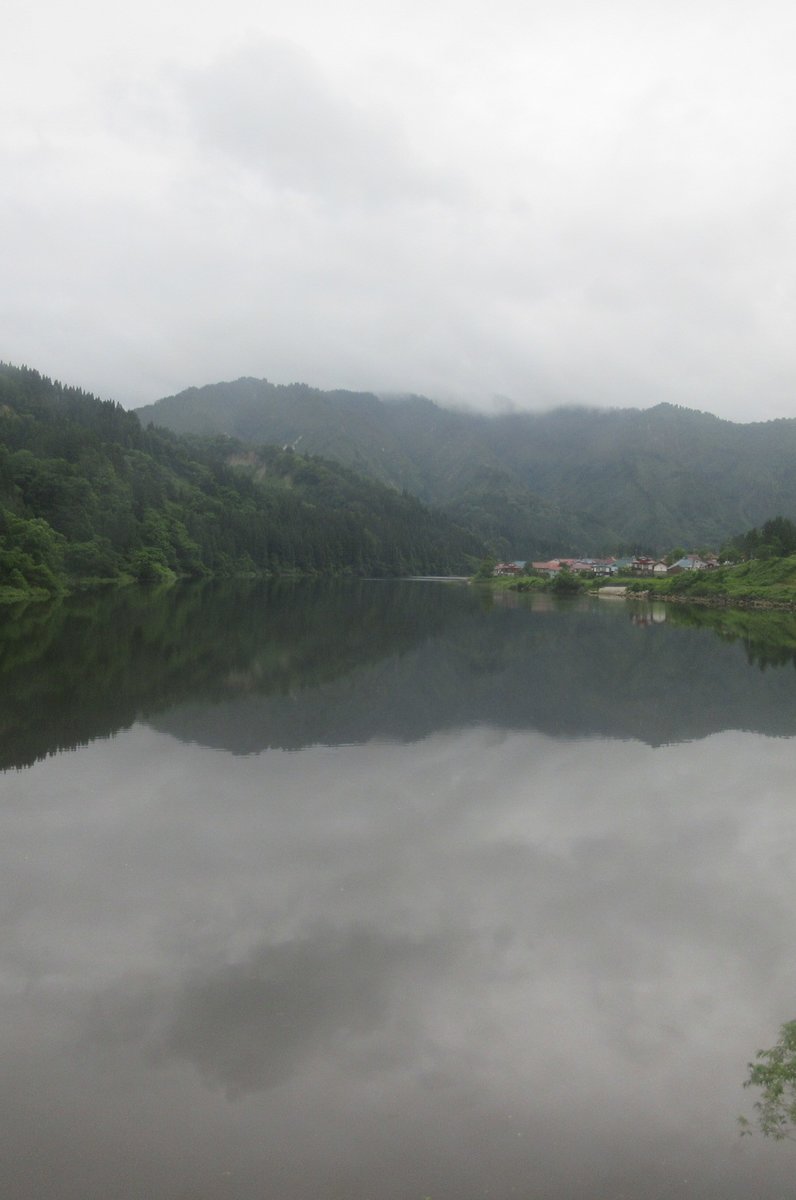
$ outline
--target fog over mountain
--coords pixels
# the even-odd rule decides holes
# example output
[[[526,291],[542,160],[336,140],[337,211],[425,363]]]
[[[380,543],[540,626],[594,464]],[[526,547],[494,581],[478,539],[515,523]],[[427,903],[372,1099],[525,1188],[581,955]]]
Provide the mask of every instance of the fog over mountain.
[[[643,549],[661,552],[678,545],[718,547],[727,538],[778,514],[796,517],[796,419],[739,425],[708,414],[663,403],[648,410],[563,408],[540,414],[509,412],[488,416],[440,407],[423,396],[391,397],[388,403],[369,393],[324,392],[306,385],[277,386],[265,380],[241,379],[189,390],[137,411],[139,418],[184,433],[223,434],[256,443],[272,443],[337,460],[373,478],[440,507],[493,544],[497,553],[521,558],[554,554]]]

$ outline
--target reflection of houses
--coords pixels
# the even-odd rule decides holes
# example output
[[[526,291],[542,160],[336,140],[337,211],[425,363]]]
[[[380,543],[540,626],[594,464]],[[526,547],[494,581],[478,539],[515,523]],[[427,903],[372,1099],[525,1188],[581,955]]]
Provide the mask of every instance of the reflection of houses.
[[[645,605],[632,611],[630,619],[633,624],[639,627],[649,627],[656,624],[665,623],[666,619],[666,613],[665,606],[659,602]]]

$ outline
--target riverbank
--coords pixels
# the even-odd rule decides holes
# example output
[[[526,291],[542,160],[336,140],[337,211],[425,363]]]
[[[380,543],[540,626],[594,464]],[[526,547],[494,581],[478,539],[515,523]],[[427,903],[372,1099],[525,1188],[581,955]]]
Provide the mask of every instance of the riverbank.
[[[707,571],[687,571],[661,579],[630,576],[586,580],[569,574],[551,579],[540,576],[501,577],[478,581],[495,590],[509,590],[521,592],[543,591],[558,594],[587,593],[597,595],[604,590],[615,597],[618,593],[612,589],[625,588],[625,598],[654,598],[676,604],[690,604],[707,607],[790,611],[796,609],[796,556],[763,560],[757,560]]]
[[[713,607],[733,607],[793,609],[796,605],[796,556],[763,560],[755,560],[713,570],[687,571],[663,579],[621,580],[633,591],[645,590],[651,596],[675,603],[687,603]]]
[[[796,599],[789,601],[780,601],[762,598],[747,598],[717,595],[713,596],[693,596],[678,594],[669,594],[653,592],[645,592],[644,597],[658,599],[668,603],[711,608],[734,608],[765,611],[796,611]],[[639,593],[634,593],[637,598]]]

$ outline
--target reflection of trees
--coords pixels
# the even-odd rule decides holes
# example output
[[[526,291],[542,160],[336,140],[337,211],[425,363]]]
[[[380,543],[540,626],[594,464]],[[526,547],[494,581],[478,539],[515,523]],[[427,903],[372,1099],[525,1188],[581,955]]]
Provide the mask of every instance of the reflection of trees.
[[[757,1124],[765,1136],[778,1140],[793,1137],[796,1130],[796,1021],[789,1021],[781,1027],[779,1039],[771,1049],[758,1051],[755,1061],[748,1064],[748,1074],[743,1087],[760,1088],[760,1097],[754,1104]],[[750,1122],[745,1118],[740,1119],[743,1132],[751,1132]]]
[[[669,620],[675,624],[697,628],[709,628],[721,639],[731,643],[742,642],[748,661],[764,670],[770,667],[780,667],[796,663],[796,614],[782,611],[751,611],[744,609],[695,607],[671,605],[669,609]]]
[[[554,736],[635,738],[653,745],[698,738],[730,728],[783,736],[796,734],[796,690],[791,672],[750,672],[751,645],[791,662],[796,651],[796,627],[790,614],[735,614],[668,608],[669,623],[638,628],[627,619],[631,607],[581,597],[564,601],[551,596],[484,603],[478,589],[394,581],[326,580],[295,583],[228,582],[188,585],[156,593],[130,587],[104,596],[88,595],[51,606],[30,606],[0,626],[0,768],[26,765],[47,754],[108,735],[140,718],[179,738],[242,753],[356,742],[382,737],[411,742],[438,731],[480,724],[515,730],[537,730]]]
[[[336,679],[360,665],[402,653],[441,628],[451,611],[469,598],[460,588],[427,589],[385,582],[369,585],[361,581],[278,583],[237,582],[188,585],[158,593],[135,588],[120,589],[107,595],[85,594],[51,606],[31,605],[13,614],[0,628],[0,769],[27,765],[45,755],[107,736],[139,719],[189,700],[214,703],[250,692],[286,696]]]

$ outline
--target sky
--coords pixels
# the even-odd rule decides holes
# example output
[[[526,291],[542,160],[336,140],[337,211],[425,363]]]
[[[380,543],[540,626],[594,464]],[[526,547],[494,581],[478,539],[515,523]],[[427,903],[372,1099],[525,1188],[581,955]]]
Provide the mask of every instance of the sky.
[[[134,407],[191,386],[248,376],[375,392],[419,392],[445,403],[538,410],[561,404],[647,407],[665,400],[744,421],[796,416],[796,6],[786,0],[416,0],[232,0],[210,7],[179,0],[141,0],[124,7],[93,0],[5,0],[0,65],[0,357]]]

